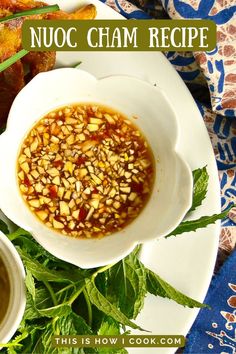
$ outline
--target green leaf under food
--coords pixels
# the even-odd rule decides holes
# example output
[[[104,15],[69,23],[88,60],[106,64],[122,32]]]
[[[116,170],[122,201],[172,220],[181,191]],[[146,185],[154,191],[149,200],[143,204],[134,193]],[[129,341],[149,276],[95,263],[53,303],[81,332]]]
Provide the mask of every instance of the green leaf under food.
[[[104,348],[100,347],[102,348],[97,348],[97,353],[100,354],[128,354],[128,351],[124,348]]]
[[[174,236],[188,232],[196,231],[197,229],[204,228],[211,224],[214,224],[216,221],[224,218],[228,215],[229,211],[232,207],[231,207],[219,214],[214,214],[210,216],[204,216],[196,220],[183,221],[179,226],[169,234],[164,237],[167,238],[171,236]]]
[[[190,212],[194,211],[197,207],[201,205],[206,196],[208,186],[209,176],[205,165],[205,167],[198,169],[194,170],[193,173],[193,196],[192,205],[189,211]]]
[[[112,318],[108,316],[105,316],[101,325],[99,329],[97,334],[100,335],[119,335],[120,333],[120,327],[119,323]]]
[[[108,270],[107,296],[108,300],[110,297],[112,300],[123,313],[129,318],[135,319],[140,312],[143,307],[144,303],[144,299],[146,294],[146,281],[145,277],[146,277],[144,266],[142,264],[135,255],[137,253],[131,253],[131,254]]]
[[[21,347],[21,342],[28,336],[28,332],[24,331],[24,332],[15,336],[13,340],[11,340],[11,342],[5,344],[1,343],[0,342],[0,347],[4,348],[8,348],[13,347],[11,348],[17,347]]]
[[[38,310],[39,309],[43,309],[51,307],[53,304],[46,288],[42,287],[35,289],[35,300],[33,299],[31,294],[27,291],[26,298],[26,307],[23,319],[23,321],[28,320],[32,320],[37,319],[41,316]]]
[[[78,284],[69,284],[71,285],[67,285],[54,293],[57,299],[58,303],[63,303],[67,301],[67,299],[71,298],[72,296],[78,288]]]
[[[83,318],[70,311],[70,312],[61,316],[54,321],[50,322],[47,327],[44,331],[42,335],[42,343],[44,347],[44,353],[63,354],[77,354],[82,353],[82,348],[70,348],[64,347],[52,348],[51,344],[53,335],[77,335],[81,334],[86,335],[91,335],[92,333],[91,329],[86,323]]]
[[[82,354],[98,354],[99,353],[97,348],[85,348],[81,349],[83,350]]]
[[[2,220],[0,220],[0,231],[4,233],[6,235],[10,234],[9,233],[9,230],[7,224]]]
[[[17,353],[13,347],[9,347],[8,349],[7,347],[7,354],[17,354]]]
[[[114,265],[110,265],[92,270],[84,270],[56,258],[43,249],[28,232],[19,229],[7,236],[17,248],[23,260],[26,270],[27,300],[25,314],[18,332],[14,339],[10,342],[7,348],[13,352],[9,354],[43,353],[47,354],[128,354],[124,348],[51,348],[51,341],[52,335],[98,334],[103,335],[119,335],[124,326],[142,330],[139,326],[131,321],[142,309],[145,296],[149,292],[154,295],[171,299],[181,305],[191,307],[202,307],[207,306],[192,299],[178,291],[152,271],[144,267],[138,258],[141,246],[137,247],[131,254],[121,261]],[[202,202],[206,195],[208,180],[208,175],[205,167],[193,172],[194,185],[193,204],[190,211],[195,210]],[[219,215],[205,216],[197,220],[182,222],[171,234],[176,235],[185,232],[194,231],[226,216],[229,209]],[[6,354],[6,349],[3,349],[3,354]],[[80,311],[82,306],[85,311]]]
[[[8,238],[12,241],[14,241],[19,238],[20,238],[25,235],[29,238],[32,239],[33,239],[30,233],[27,231],[21,228],[16,229],[13,233],[8,234]]]
[[[34,279],[31,272],[27,269],[26,272],[25,283],[26,287],[33,299],[35,302],[35,284]]]
[[[26,295],[26,305],[24,314],[23,321],[25,320],[29,320],[31,321],[39,318],[40,316],[34,305],[34,302],[31,295],[28,292]]]
[[[50,322],[46,327],[42,333],[41,340],[41,345],[42,345],[44,349],[43,348],[43,353],[48,354],[55,354],[57,351],[57,349],[52,347],[51,345],[52,337],[54,334],[54,327],[52,322]],[[35,349],[35,354],[36,354],[36,350]]]
[[[128,354],[128,352],[125,348],[121,348],[107,347],[102,347],[98,348],[95,349],[97,349],[97,353],[100,354]]]
[[[72,283],[81,280],[83,276],[83,273],[77,267],[77,271],[74,272],[53,270],[46,267],[36,260],[32,259],[27,253],[18,247],[17,248],[17,249],[26,267],[38,281],[59,282],[63,282]]]
[[[147,282],[147,288],[148,292],[156,296],[160,296],[164,298],[168,298],[174,301],[183,306],[186,306],[191,308],[195,307],[200,308],[207,307],[207,305],[201,303],[185,295],[174,288],[159,276],[150,270],[146,268]]]
[[[68,315],[71,311],[71,307],[68,305],[63,303],[63,304],[58,305],[44,309],[38,310],[39,314],[44,317],[44,316],[49,318],[53,318],[57,317],[64,316]]]
[[[106,315],[97,334],[100,335],[105,335],[105,336],[109,335],[113,336],[122,334],[120,332],[120,324],[112,318],[107,316]],[[97,348],[98,353],[101,354],[128,354],[127,350],[123,348],[105,348],[100,347],[102,348]]]
[[[85,335],[90,335],[93,333],[91,329],[82,317],[73,312],[71,312],[66,316],[60,317],[57,322],[57,327],[60,332],[61,335],[76,335],[76,334],[80,335],[84,334]]]
[[[99,291],[92,280],[87,279],[86,282],[86,287],[91,303],[93,303],[96,307],[107,315],[110,316],[120,323],[125,326],[128,326],[132,328],[141,330],[142,331],[146,331],[140,327],[133,322],[128,319],[119,309],[105,298]]]

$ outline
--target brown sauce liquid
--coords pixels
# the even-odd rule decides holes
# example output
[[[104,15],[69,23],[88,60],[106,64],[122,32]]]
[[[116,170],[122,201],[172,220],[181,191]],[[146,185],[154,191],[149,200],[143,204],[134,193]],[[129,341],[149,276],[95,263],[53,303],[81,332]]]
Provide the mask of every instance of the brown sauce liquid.
[[[149,145],[142,133],[126,116],[105,106],[87,103],[64,107],[51,112],[44,117],[33,127],[24,140],[19,156],[17,169],[19,186],[24,199],[30,208],[48,227],[56,229],[66,235],[83,238],[100,237],[113,233],[122,229],[135,219],[146,205],[151,193],[155,176],[155,164],[153,154]],[[79,187],[76,182],[80,183]]]

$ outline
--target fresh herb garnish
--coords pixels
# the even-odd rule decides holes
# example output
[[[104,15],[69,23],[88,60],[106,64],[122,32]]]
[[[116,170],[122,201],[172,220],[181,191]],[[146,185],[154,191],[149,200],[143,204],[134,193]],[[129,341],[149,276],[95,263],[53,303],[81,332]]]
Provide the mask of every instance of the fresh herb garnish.
[[[81,66],[82,62],[83,61],[81,61],[77,62],[75,65],[71,66],[74,68],[79,68]]]
[[[14,339],[4,346],[3,353],[13,354],[24,353],[46,353],[59,354],[61,349],[51,348],[51,338],[53,334],[62,335],[89,334],[111,335],[128,334],[126,327],[130,328],[141,329],[138,325],[133,322],[142,309],[145,297],[148,293],[170,299],[181,305],[189,307],[208,307],[206,305],[194,300],[175,289],[158,275],[146,268],[139,258],[140,245],[132,253],[118,263],[95,269],[84,270],[60,260],[45,251],[33,238],[30,234],[22,229],[19,229],[7,236],[14,243],[24,263],[26,270],[27,303],[25,313],[19,329]],[[209,177],[206,168],[193,171],[194,187],[193,203],[190,212],[200,206],[206,195]],[[194,231],[225,217],[229,209],[218,215],[204,216],[197,220],[184,220],[169,236]],[[66,354],[98,353],[103,354],[127,354],[126,349],[106,348],[66,348]],[[0,227],[4,230],[4,222]]]
[[[1,63],[0,64],[0,72],[4,71],[6,69],[15,63],[27,54],[28,54],[28,51],[24,49],[21,50],[13,55],[12,56]]]
[[[211,224],[215,223],[218,220],[225,218],[233,206],[231,206],[223,212],[219,214],[215,214],[211,216],[204,216],[196,220],[183,221],[176,229],[169,234],[170,235],[164,236],[167,238],[171,236],[175,236],[183,233],[188,232],[196,231],[197,229],[206,227]]]
[[[144,269],[146,270],[147,282],[147,288],[148,292],[154,295],[168,298],[175,301],[176,302],[181,305],[186,306],[191,308],[196,307],[198,308],[207,307],[207,305],[201,303],[188,297],[174,288],[159,276],[150,270],[148,269]]]
[[[7,224],[2,220],[0,220],[0,231],[4,233],[5,235],[9,234],[9,229]]]
[[[194,211],[197,207],[201,205],[206,196],[209,178],[206,167],[201,168],[203,169],[198,169],[193,171],[193,196],[192,205],[189,211],[190,212]]]

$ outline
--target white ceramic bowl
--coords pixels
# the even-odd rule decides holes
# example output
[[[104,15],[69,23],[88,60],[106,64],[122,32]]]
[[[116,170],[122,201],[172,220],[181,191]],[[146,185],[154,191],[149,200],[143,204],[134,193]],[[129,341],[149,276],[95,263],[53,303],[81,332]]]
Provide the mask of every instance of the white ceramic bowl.
[[[160,89],[138,79],[126,76],[111,76],[98,80],[90,74],[81,70],[69,68],[64,68],[37,75],[17,96],[10,111],[6,132],[0,136],[0,151],[2,151],[0,161],[0,207],[7,216],[17,224],[30,232],[41,245],[51,253],[59,258],[83,268],[90,268],[116,262],[132,251],[137,244],[152,240],[167,234],[178,225],[191,205],[192,193],[192,175],[188,166],[177,152],[178,128],[174,110],[171,106],[166,96]],[[152,194],[146,206],[139,216],[123,230],[112,235],[101,239],[77,239],[62,235],[39,222],[25,204],[19,192],[16,175],[16,164],[19,148],[26,134],[34,124],[38,120],[47,113],[61,106],[77,102],[97,102],[111,107],[123,113],[131,119],[136,115],[135,123],[145,135],[153,151],[156,163],[156,178]]]
[[[23,265],[21,259],[12,243],[9,240],[1,231],[0,234],[0,255],[6,267],[8,273],[10,284],[10,299],[7,312],[3,320],[0,324],[0,343],[7,343],[15,333],[22,319],[24,312],[26,300],[25,291],[24,281],[25,273]]]

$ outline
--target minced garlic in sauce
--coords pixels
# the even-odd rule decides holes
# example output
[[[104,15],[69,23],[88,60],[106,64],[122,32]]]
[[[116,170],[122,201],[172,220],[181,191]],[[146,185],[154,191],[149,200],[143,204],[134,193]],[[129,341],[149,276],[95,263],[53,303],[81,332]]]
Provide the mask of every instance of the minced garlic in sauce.
[[[151,192],[155,175],[155,171],[153,155],[146,140],[140,131],[133,123],[120,113],[104,106],[86,103],[67,106],[51,112],[41,119],[30,131],[23,141],[18,159],[17,173],[20,190],[25,201],[33,213],[47,226],[67,235],[80,238],[101,237],[120,230],[137,217],[145,205]]]

